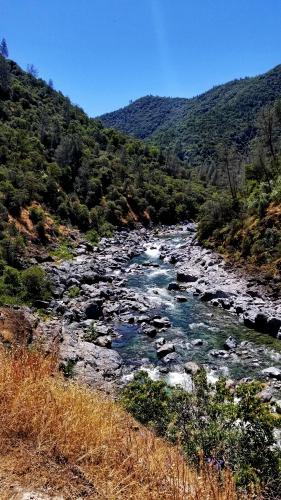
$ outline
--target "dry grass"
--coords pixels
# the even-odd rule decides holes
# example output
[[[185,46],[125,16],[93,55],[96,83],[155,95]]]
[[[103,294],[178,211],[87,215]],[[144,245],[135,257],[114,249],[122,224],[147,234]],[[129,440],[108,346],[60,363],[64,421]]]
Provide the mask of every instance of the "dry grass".
[[[0,499],[19,498],[16,492],[18,487],[43,492],[51,496],[60,495],[65,499],[87,498],[148,500],[152,499],[233,500],[237,498],[231,474],[227,471],[222,482],[211,469],[205,468],[199,475],[187,467],[179,451],[158,438],[151,432],[140,426],[114,402],[99,394],[73,383],[66,383],[56,372],[56,362],[52,357],[46,358],[35,352],[23,350],[8,355],[0,350]]]

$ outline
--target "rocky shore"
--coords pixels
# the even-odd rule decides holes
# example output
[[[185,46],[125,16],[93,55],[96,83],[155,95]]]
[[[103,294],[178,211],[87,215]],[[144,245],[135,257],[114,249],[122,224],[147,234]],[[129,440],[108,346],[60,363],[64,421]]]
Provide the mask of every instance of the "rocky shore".
[[[203,248],[197,241],[193,234],[187,235],[185,243],[181,244],[176,250],[168,244],[161,247],[161,257],[174,264],[177,272],[177,280],[180,290],[187,289],[203,301],[209,303],[215,307],[220,307],[238,316],[245,326],[281,339],[281,298],[267,294],[265,280],[244,276],[224,260],[219,254]],[[196,229],[189,225],[190,233]],[[160,232],[159,236],[162,234],[166,235],[168,231]]]
[[[273,299],[265,293],[262,285],[251,278],[241,277],[223,261],[219,255],[203,248],[196,242],[194,225],[188,224],[184,226],[154,230],[121,231],[111,238],[101,240],[99,246],[94,248],[86,242],[80,242],[76,248],[74,258],[61,264],[45,263],[44,265],[54,284],[54,299],[48,304],[42,304],[52,315],[52,320],[45,323],[45,335],[50,345],[56,344],[59,351],[61,366],[67,376],[72,376],[91,385],[110,392],[127,377],[128,369],[119,353],[111,347],[114,340],[119,334],[115,327],[116,323],[136,325],[145,334],[154,339],[158,359],[163,363],[163,372],[177,357],[174,344],[165,340],[165,332],[171,325],[167,318],[151,313],[151,303],[145,293],[139,293],[125,285],[129,275],[147,272],[148,268],[156,268],[160,265],[153,259],[142,264],[131,263],[131,259],[148,249],[175,266],[177,280],[169,284],[168,291],[179,301],[187,301],[186,292],[198,297],[202,302],[207,302],[215,308],[222,308],[235,315],[247,326],[276,337],[280,336],[281,316],[281,306],[280,299]],[[213,358],[231,355],[246,347],[233,345],[231,338],[223,351],[213,352]],[[263,376],[280,386],[281,374],[279,367],[268,367]],[[184,235],[183,243],[175,246],[170,240],[180,232]],[[185,374],[190,375],[197,368],[195,363],[185,367]]]

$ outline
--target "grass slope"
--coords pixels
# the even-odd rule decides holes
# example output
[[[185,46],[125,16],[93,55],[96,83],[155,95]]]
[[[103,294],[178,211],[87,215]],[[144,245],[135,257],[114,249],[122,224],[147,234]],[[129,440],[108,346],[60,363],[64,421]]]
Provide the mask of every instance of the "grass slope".
[[[35,491],[51,495],[61,495],[66,499],[87,498],[97,498],[109,500],[184,499],[237,500],[232,477],[227,471],[222,479],[210,468],[203,468],[199,474],[187,467],[179,451],[158,438],[150,431],[141,426],[114,402],[103,395],[73,383],[66,383],[56,372],[55,357],[44,357],[38,353],[23,350],[8,354],[0,350],[0,493],[1,499],[17,498],[18,492]]]

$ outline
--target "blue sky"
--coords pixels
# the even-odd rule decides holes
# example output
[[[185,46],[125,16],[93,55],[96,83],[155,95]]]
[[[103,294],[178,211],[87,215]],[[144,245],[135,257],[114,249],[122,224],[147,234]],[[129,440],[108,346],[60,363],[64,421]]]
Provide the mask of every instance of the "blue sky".
[[[129,101],[148,94],[191,97],[219,83],[223,83],[234,78],[259,74],[281,63],[281,0],[275,0],[40,0],[0,0],[0,37],[6,36],[11,57],[25,68],[28,63],[32,63],[38,68],[40,76],[47,80],[52,77],[56,89],[60,90],[93,116],[127,105]]]

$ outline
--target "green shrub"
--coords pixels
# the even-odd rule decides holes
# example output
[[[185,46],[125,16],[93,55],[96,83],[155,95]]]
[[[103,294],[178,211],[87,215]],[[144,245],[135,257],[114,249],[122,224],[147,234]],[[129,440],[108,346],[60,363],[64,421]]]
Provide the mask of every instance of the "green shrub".
[[[181,446],[187,458],[197,464],[202,453],[205,458],[212,457],[218,460],[222,459],[234,472],[238,485],[244,487],[253,482],[266,486],[272,494],[277,493],[278,489],[276,479],[281,471],[280,467],[281,453],[274,445],[274,427],[279,422],[273,417],[267,404],[262,403],[257,395],[262,387],[256,382],[240,384],[235,390],[230,390],[223,379],[219,380],[214,388],[208,384],[205,370],[201,370],[193,378],[193,390],[191,394],[178,387],[171,388],[162,381],[152,381],[145,372],[139,372],[123,391],[121,396],[121,400],[126,409],[143,424],[151,426],[161,435]]]
[[[80,291],[79,287],[78,287],[74,285],[69,288],[68,293],[69,298],[75,298],[79,296],[80,295]]]
[[[69,240],[64,240],[60,241],[59,245],[55,250],[51,252],[51,256],[55,257],[58,261],[67,260],[71,260],[73,257],[73,243]]]
[[[21,277],[24,290],[24,296],[25,300],[33,302],[37,300],[49,300],[51,296],[51,285],[46,273],[42,268],[38,266],[28,268],[21,273]]]
[[[99,235],[97,231],[98,230],[92,229],[88,231],[87,232],[85,236],[88,241],[94,245],[97,245],[99,241]]]
[[[34,206],[29,209],[29,215],[31,220],[35,225],[39,223],[44,221],[45,215],[43,210],[42,209],[42,208],[35,206]]]
[[[3,274],[3,283],[6,295],[18,295],[22,290],[22,285],[21,274],[17,269],[7,266],[6,267]]]

